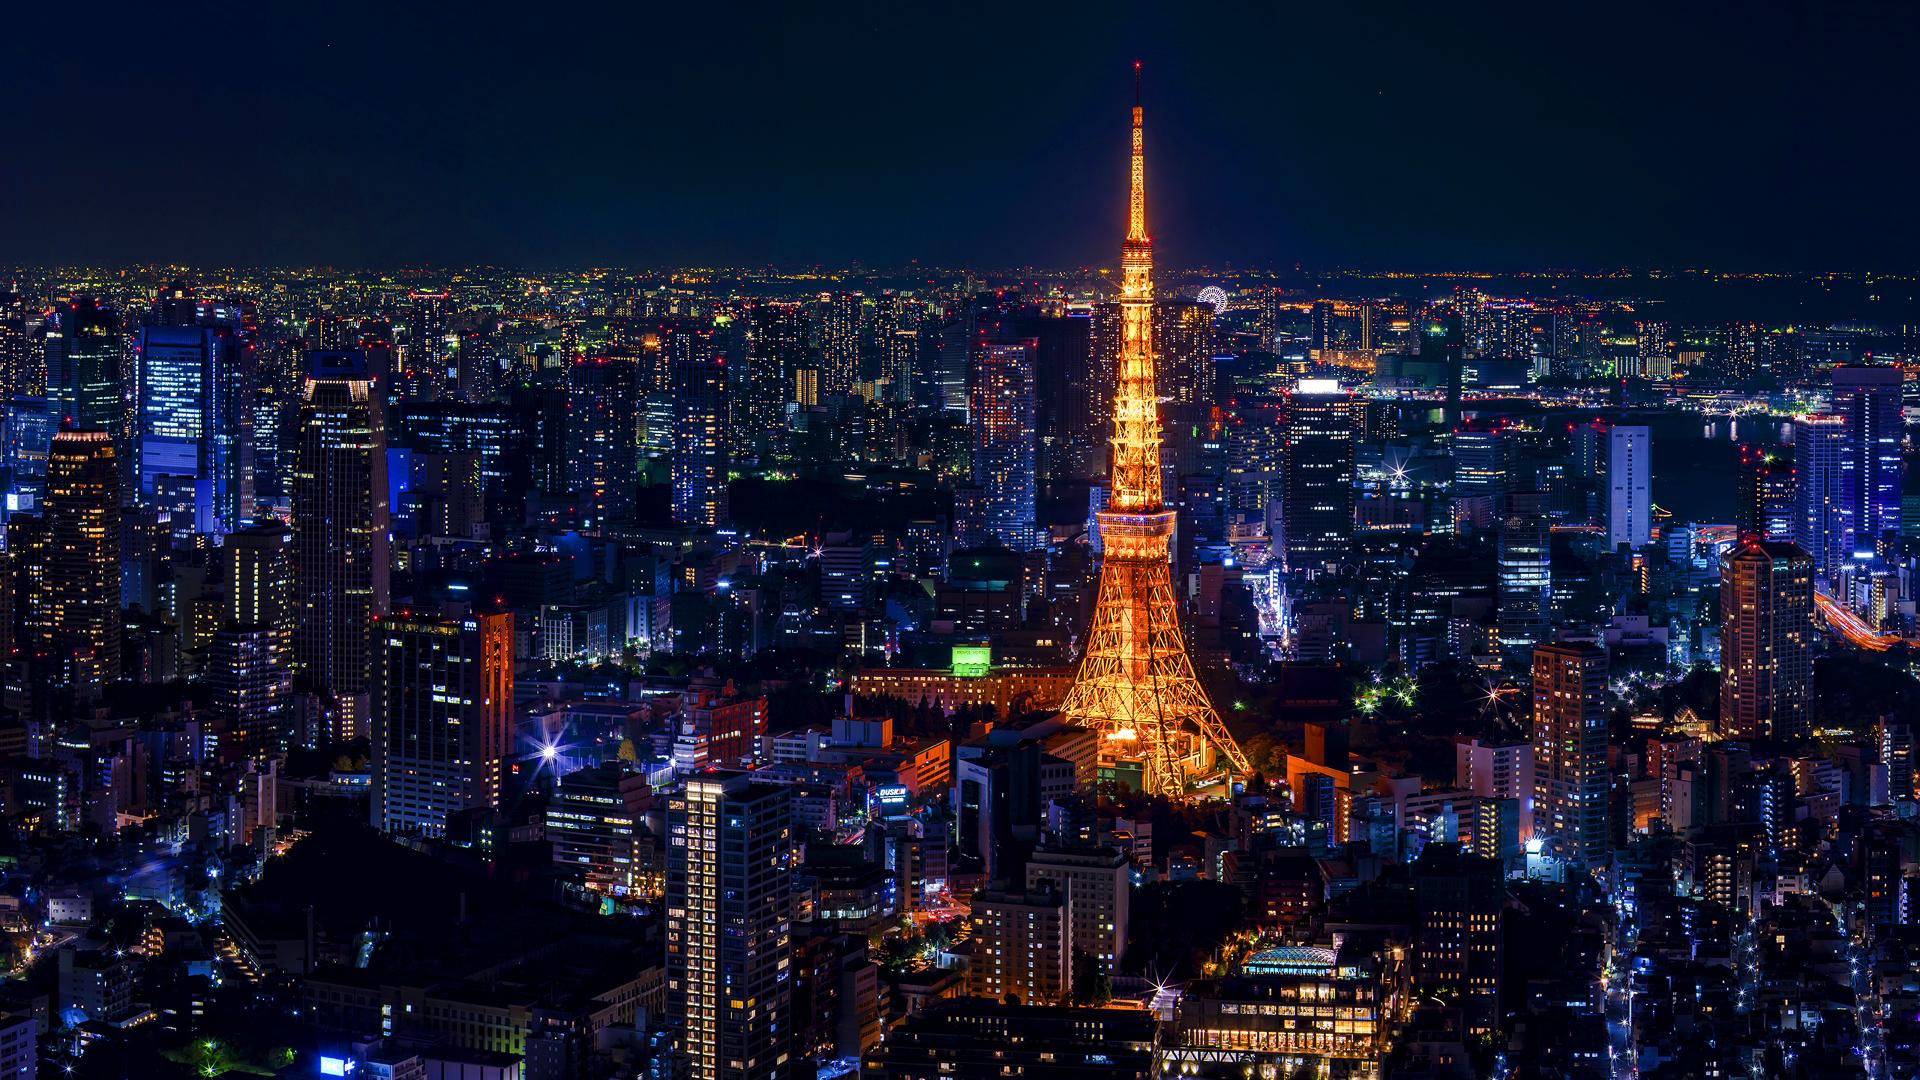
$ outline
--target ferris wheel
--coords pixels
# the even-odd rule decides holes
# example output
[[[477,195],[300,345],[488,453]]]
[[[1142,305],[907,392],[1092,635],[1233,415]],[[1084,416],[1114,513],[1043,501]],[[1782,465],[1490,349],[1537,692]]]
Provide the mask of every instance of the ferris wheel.
[[[1216,315],[1223,313],[1228,305],[1228,295],[1225,290],[1218,286],[1207,286],[1198,293],[1197,300],[1212,307]]]

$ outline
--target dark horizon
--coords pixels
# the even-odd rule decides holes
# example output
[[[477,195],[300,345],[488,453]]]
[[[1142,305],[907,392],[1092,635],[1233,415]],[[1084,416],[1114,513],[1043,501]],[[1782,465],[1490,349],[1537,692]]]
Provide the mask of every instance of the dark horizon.
[[[192,19],[142,5],[108,4],[84,42],[69,19],[20,12],[3,83],[18,116],[37,118],[0,177],[0,250],[10,262],[375,267],[434,266],[1100,266],[1112,263],[1124,209],[1125,126],[1135,58],[1145,62],[1150,216],[1160,266],[1499,269],[1725,266],[1744,271],[1920,270],[1920,215],[1906,191],[1920,154],[1901,131],[1919,98],[1905,56],[1916,21],[1903,8],[1864,2],[1833,11],[1794,4],[1689,11],[1513,8],[1465,13],[1221,11],[1208,16],[1128,9],[794,12],[728,17],[703,10],[590,10],[529,24],[516,4],[446,10],[213,6]]]

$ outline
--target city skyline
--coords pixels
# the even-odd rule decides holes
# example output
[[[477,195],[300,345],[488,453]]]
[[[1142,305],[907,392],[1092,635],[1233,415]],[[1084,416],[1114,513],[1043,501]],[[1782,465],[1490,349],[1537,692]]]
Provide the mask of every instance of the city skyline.
[[[1439,11],[1439,17],[1233,9],[627,11],[199,9],[153,25],[109,7],[104,33],[37,38],[26,81],[55,53],[63,98],[12,101],[38,138],[0,222],[0,259],[46,239],[49,266],[0,269],[0,1080],[1008,1080],[1691,1080],[1917,1080],[1920,1061],[1920,273],[1457,272],[1163,265],[1162,252],[1379,252],[1462,265],[1539,250],[1705,249],[1792,259],[1898,251],[1914,207],[1851,135],[1891,113],[1892,15],[1869,2],[1834,12]],[[93,245],[354,250],[359,258],[504,245],[551,252],[709,250],[1076,252],[1087,233],[1106,250],[1076,269],[871,268],[214,268],[90,259]],[[1783,132],[1752,138],[1783,84],[1802,88]],[[1877,36],[1841,77],[1818,67],[1846,37]],[[1756,78],[1752,43],[1791,62]]]

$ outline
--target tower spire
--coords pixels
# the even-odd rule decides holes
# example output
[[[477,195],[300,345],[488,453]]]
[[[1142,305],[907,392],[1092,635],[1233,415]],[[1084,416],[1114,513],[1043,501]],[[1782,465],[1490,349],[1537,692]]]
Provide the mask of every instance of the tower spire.
[[[1144,176],[1143,112],[1141,89],[1141,64],[1136,60],[1135,67],[1136,101],[1132,111],[1132,128],[1129,226],[1127,238],[1128,242],[1145,244],[1149,242],[1146,226]]]

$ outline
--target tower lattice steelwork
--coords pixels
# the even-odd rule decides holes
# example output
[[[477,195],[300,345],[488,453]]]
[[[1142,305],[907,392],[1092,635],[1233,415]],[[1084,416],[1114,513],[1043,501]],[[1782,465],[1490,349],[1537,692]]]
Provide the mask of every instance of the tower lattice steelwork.
[[[1100,734],[1103,761],[1139,760],[1146,791],[1185,797],[1224,773],[1246,775],[1247,761],[1210,704],[1187,655],[1171,580],[1170,545],[1176,513],[1164,508],[1160,456],[1161,442],[1152,336],[1151,242],[1145,224],[1143,111],[1138,101],[1138,64],[1133,112],[1129,223],[1122,256],[1122,338],[1114,406],[1111,489],[1107,509],[1097,516],[1104,554],[1097,603],[1083,660],[1063,709],[1068,718],[1093,728]]]

